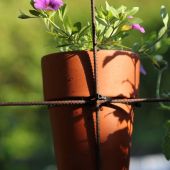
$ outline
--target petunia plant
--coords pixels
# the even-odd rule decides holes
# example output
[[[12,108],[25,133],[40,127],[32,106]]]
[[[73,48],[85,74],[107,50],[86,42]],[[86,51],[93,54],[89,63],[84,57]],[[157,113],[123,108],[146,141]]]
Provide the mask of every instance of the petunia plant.
[[[85,26],[80,22],[72,23],[69,18],[67,14],[67,8],[66,4],[64,4],[62,0],[31,0],[31,4],[33,9],[29,10],[29,12],[32,16],[26,14],[22,12],[19,18],[25,19],[32,18],[39,18],[43,19],[45,24],[47,28],[48,33],[52,35],[55,38],[56,42],[57,51],[61,51],[80,50],[92,49],[91,25],[88,22]],[[137,30],[143,33],[145,32],[144,28],[140,24],[142,20],[133,16],[138,12],[139,8],[134,6],[132,9],[128,9],[124,5],[117,9],[110,6],[107,1],[105,7],[101,7],[98,9],[96,9],[96,22],[97,40],[98,48],[100,49],[104,48],[105,49],[116,49],[114,48],[125,49],[123,48],[130,49],[124,46],[122,40],[129,35],[130,31]]]
[[[161,15],[163,22],[163,26],[158,33],[151,33],[148,37],[148,33],[145,37],[145,29],[141,26],[142,20],[135,16],[139,9],[139,7],[134,7],[129,9],[125,6],[121,6],[117,9],[110,5],[106,0],[104,8],[103,5],[96,9],[96,22],[97,48],[100,49],[117,49],[130,50],[136,52],[141,56],[149,57],[149,58],[157,69],[162,69],[162,62],[166,65],[161,57],[157,57],[159,53],[165,52],[165,46],[168,47],[170,39],[168,36],[168,23],[169,17],[164,6],[161,7]],[[30,5],[31,3],[32,9],[28,11],[30,14],[28,15],[22,12],[20,12],[19,18],[24,19],[34,18],[43,19],[47,29],[47,32],[55,39],[55,43],[56,51],[63,51],[84,50],[88,50],[92,49],[92,41],[91,26],[90,21],[83,25],[80,21],[72,23],[67,14],[67,5],[61,0],[31,0]],[[130,34],[136,30],[140,33],[142,37],[142,41],[132,42],[130,46],[127,46],[126,40],[128,36],[133,36]],[[164,46],[164,50],[162,51],[162,46]],[[142,69],[144,73],[144,69]]]
[[[160,12],[163,25],[160,30],[149,33],[147,33],[142,25],[142,20],[136,16],[137,12],[139,11],[139,7],[134,7],[130,9],[123,5],[118,8],[113,8],[106,0],[104,8],[103,6],[96,8],[95,15],[95,20],[97,43],[97,49],[110,49],[129,50],[139,54],[140,58],[148,58],[151,62],[158,72],[158,76],[156,92],[156,96],[159,97],[163,96],[168,97],[170,96],[168,92],[161,95],[160,92],[160,85],[163,72],[167,69],[168,65],[167,61],[163,57],[164,53],[167,51],[170,44],[169,30],[168,25],[169,20],[169,16],[166,10],[165,6],[161,6]],[[55,42],[56,51],[60,52],[63,51],[86,50],[91,50],[93,46],[92,43],[92,29],[91,22],[87,22],[86,24],[83,24],[79,21],[74,23],[69,19],[69,15],[67,13],[67,5],[61,0],[31,0],[30,4],[31,4],[32,9],[30,10],[28,15],[21,11],[19,17],[19,18],[24,19],[37,18],[43,20],[47,29],[47,32],[54,38]],[[141,41],[135,41],[130,44],[127,40],[128,36],[133,36],[133,31],[137,31],[141,37]],[[164,150],[170,148],[166,143],[170,143],[170,137],[168,136],[166,139]],[[170,106],[160,103],[160,106],[165,109],[170,110]],[[164,152],[169,160],[170,158],[170,151]],[[141,73],[147,74],[143,66],[141,66]],[[170,134],[170,123],[168,123],[167,134],[168,135]]]

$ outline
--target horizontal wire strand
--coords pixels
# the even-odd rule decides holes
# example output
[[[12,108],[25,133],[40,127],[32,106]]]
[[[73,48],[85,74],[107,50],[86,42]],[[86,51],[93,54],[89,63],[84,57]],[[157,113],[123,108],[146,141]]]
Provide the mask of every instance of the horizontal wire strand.
[[[0,106],[41,106],[45,105],[48,106],[52,105],[57,106],[68,105],[77,105],[94,104],[95,102],[95,100],[55,100],[53,101],[35,101],[27,102],[29,101],[19,102],[20,101],[14,102],[0,102]],[[108,100],[106,99],[102,99],[98,101],[100,105],[106,103],[118,103],[127,104],[144,103],[157,103],[161,102],[165,103],[165,102],[169,103],[170,102],[170,98],[138,98],[134,99],[112,99]]]

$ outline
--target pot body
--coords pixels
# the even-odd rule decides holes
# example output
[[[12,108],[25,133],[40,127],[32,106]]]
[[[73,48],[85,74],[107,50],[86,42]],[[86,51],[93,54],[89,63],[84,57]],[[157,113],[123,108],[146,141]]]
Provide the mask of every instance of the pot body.
[[[54,142],[57,164],[59,170],[96,170],[95,129],[96,120],[95,119],[95,107],[91,105],[83,105],[81,106],[74,105],[70,106],[66,106],[54,107],[49,109],[53,132]],[[95,95],[95,86],[93,74],[94,69],[93,58],[93,53],[90,51],[77,51],[79,52],[58,53],[45,56],[42,60],[43,83],[45,100],[53,100],[65,98],[69,99],[76,98],[87,98]],[[116,104],[112,103],[102,107],[99,112],[100,134],[101,166],[101,170],[128,170],[130,154],[131,140],[133,125],[133,110],[132,106],[124,104]],[[126,51],[102,50],[97,52],[97,81],[99,94],[105,96],[111,96],[119,98],[135,98],[137,94],[139,83],[140,62],[138,57],[133,53]]]

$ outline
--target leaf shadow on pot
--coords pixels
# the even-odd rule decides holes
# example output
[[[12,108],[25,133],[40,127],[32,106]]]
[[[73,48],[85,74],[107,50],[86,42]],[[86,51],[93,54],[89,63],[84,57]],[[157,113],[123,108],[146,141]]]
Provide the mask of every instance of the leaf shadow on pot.
[[[95,95],[95,83],[93,75],[92,61],[93,63],[92,59],[87,51],[80,51],[76,52],[76,53],[79,58],[81,65],[83,68],[84,73],[86,80],[89,93],[90,94],[89,97],[91,97]],[[68,58],[68,59],[72,57],[75,57],[75,55],[70,55]],[[80,84],[81,86],[81,81]]]
[[[125,55],[130,57],[130,59],[131,57],[134,64],[137,63],[138,59],[137,55],[134,53],[129,52],[131,51],[123,51],[119,50],[117,51],[116,51],[112,54],[114,55],[108,56],[107,56],[103,62],[103,67],[104,67],[112,60],[116,57]]]
[[[52,123],[54,138],[56,157],[58,169],[83,170],[95,170],[95,135],[92,115],[93,109],[92,107],[72,106],[70,107],[63,107],[51,108],[50,111],[50,115]]]
[[[113,109],[114,110],[110,112],[105,114],[105,118],[108,116],[113,116],[115,120],[116,119],[118,118],[118,121],[116,126],[118,126],[117,129],[113,130],[113,133],[107,134],[107,139],[103,142],[101,144],[101,152],[102,160],[104,160],[102,163],[102,168],[105,169],[109,170],[113,170],[113,166],[115,170],[128,170],[129,166],[130,153],[131,143],[132,132],[133,124],[133,110],[131,106],[130,105],[128,111],[121,106],[120,106],[113,104],[108,104],[104,107],[108,107]]]
[[[131,142],[133,126],[133,119],[134,115],[133,110],[133,106],[122,104],[107,103],[103,106],[109,108],[109,112],[105,111],[104,115],[102,118],[107,120],[103,120],[103,128],[110,128],[110,126],[113,130],[109,132],[110,131],[106,132],[104,139],[101,143],[100,148],[101,146],[101,152],[102,168],[104,169],[111,170],[115,169],[116,170],[129,170],[130,154]],[[104,59],[102,64],[103,68],[110,64],[114,67],[114,64],[110,62],[116,58],[119,59],[116,57],[126,57],[131,62],[130,65],[132,65],[134,72],[132,70],[131,74],[135,78],[131,79],[127,76],[124,76],[122,80],[121,79],[118,81],[119,87],[118,85],[116,89],[115,87],[117,94],[113,97],[119,99],[132,98],[136,97],[138,89],[138,79],[136,79],[137,74],[136,70],[138,66],[138,63],[139,59],[137,55],[133,53],[126,51],[116,51],[112,53],[114,54],[109,55]],[[125,93],[120,90],[123,86],[128,86],[129,91]],[[124,67],[125,66],[119,65],[121,66],[115,65],[117,66],[116,71],[123,71]],[[106,125],[108,119],[112,119],[113,120],[113,124],[110,122],[112,125]],[[115,76],[119,76],[119,74],[114,74]],[[112,82],[112,86],[114,86],[114,82]],[[103,110],[108,110],[104,108],[103,108]]]
[[[121,107],[113,104],[106,104],[108,105],[104,105],[104,107],[108,107],[112,109],[113,109],[113,111],[109,113],[106,114],[105,118],[112,115],[117,118],[118,118],[118,122],[122,125],[125,120],[126,124],[123,128],[123,126],[119,129],[112,129],[113,133],[109,134],[109,133],[106,141],[100,143],[101,153],[101,165],[103,170],[113,170],[113,168],[117,170],[128,170],[129,166],[130,150],[131,146],[131,142],[133,118],[133,110],[131,106],[127,106],[129,110],[128,111],[128,112]],[[96,165],[96,136],[94,126],[95,126],[93,114],[95,113],[95,106],[93,107],[83,107],[83,109],[82,116],[78,119],[83,119],[85,124],[84,125],[86,130],[87,136],[87,140],[81,141],[83,143],[88,143],[89,149],[90,147],[89,154],[94,163],[92,166],[95,167]],[[92,168],[92,170],[94,170],[97,168]],[[103,119],[102,121],[101,119],[101,125],[102,123]],[[102,124],[101,127],[99,128],[102,128]]]
[[[139,83],[139,73],[138,75],[139,67],[139,59],[138,55],[129,51],[113,51],[112,53],[105,57],[105,58],[102,63],[103,68],[105,67],[112,68],[113,70],[113,77],[109,76],[110,80],[112,78],[111,85],[108,87],[112,88],[110,87],[116,88],[117,92],[117,95],[115,91],[114,93],[115,97],[120,96],[122,97],[120,98],[133,98],[137,96]],[[109,81],[105,81],[108,83],[109,83]],[[119,93],[123,93],[124,94],[119,94]],[[114,81],[115,79],[115,83]]]
[[[111,113],[115,118],[119,118],[118,119],[119,124],[123,124],[117,129],[109,134],[109,133],[106,141],[100,145],[101,149],[101,154],[102,168],[105,169],[109,170],[113,170],[113,168],[117,170],[128,170],[129,168],[129,161],[130,155],[131,141],[133,125],[133,110],[131,106],[129,106],[129,109],[124,109],[124,107],[112,104],[108,104],[105,106],[113,109],[113,111],[105,116],[109,116]],[[114,50],[113,55],[109,55],[104,59],[102,67],[103,66],[104,67],[112,60],[117,57],[124,57],[125,55],[129,58],[134,70],[134,75],[133,73],[134,80],[132,81],[129,79],[123,79],[121,83],[119,84],[128,84],[131,90],[128,93],[128,95],[124,94],[119,94],[114,98],[126,98],[130,96],[131,97],[136,97],[138,89],[138,81],[136,78],[136,70],[139,59],[137,55],[133,53],[124,51],[115,51]],[[86,123],[87,127],[89,127],[89,122],[87,119]],[[92,134],[90,131],[88,136],[89,138]],[[94,122],[92,121],[91,121],[93,125],[94,127]],[[89,128],[85,129],[88,131],[88,129]],[[92,125],[91,128],[93,128]],[[94,145],[94,140],[93,143]]]

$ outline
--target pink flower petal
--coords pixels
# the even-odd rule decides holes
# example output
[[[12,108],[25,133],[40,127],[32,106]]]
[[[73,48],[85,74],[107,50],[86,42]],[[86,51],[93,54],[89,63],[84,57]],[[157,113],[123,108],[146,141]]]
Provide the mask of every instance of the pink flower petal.
[[[129,16],[126,18],[131,19],[133,18],[133,16]]]
[[[34,0],[34,7],[38,10],[57,10],[63,5],[63,1],[61,0]]]
[[[132,29],[140,31],[140,32],[145,33],[145,31],[144,27],[140,26],[142,25],[136,24],[132,24]]]
[[[140,65],[140,72],[144,75],[148,74],[147,73],[144,67],[142,66],[144,65]]]

